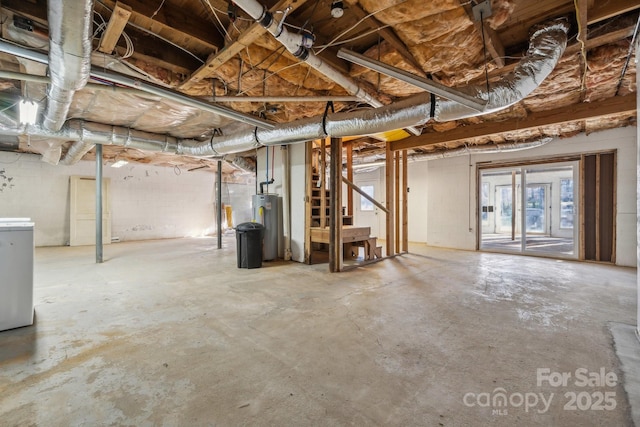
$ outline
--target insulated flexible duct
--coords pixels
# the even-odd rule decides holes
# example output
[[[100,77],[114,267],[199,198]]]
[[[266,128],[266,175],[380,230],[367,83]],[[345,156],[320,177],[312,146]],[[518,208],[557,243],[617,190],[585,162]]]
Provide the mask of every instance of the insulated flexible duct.
[[[51,76],[51,82],[47,93],[48,99],[43,121],[43,127],[54,132],[60,130],[66,119],[75,91],[79,90],[87,83],[90,73],[91,42],[90,31],[92,20],[92,8],[93,2],[89,0],[83,0],[82,2],[58,1],[48,1],[48,17],[50,28],[49,68]]]
[[[245,151],[259,147],[303,142],[328,136],[339,137],[369,134],[423,124],[433,119],[441,121],[458,119],[481,113],[450,101],[437,101],[433,118],[429,94],[420,94],[396,103],[375,109],[319,116],[277,125],[271,129],[254,129],[233,134],[214,137],[210,141],[180,140],[173,137],[134,130],[120,127],[73,120],[67,122],[60,131],[54,132],[39,126],[28,126],[26,133],[36,136],[93,143],[128,146],[150,151],[159,151],[196,156],[218,156]],[[568,25],[567,20],[557,20],[533,32],[530,47],[526,56],[521,60],[512,73],[494,85],[488,92],[481,86],[460,89],[488,101],[486,113],[497,111],[518,102],[531,93],[550,73],[566,48]],[[17,135],[24,134],[26,129],[0,126],[0,132]]]

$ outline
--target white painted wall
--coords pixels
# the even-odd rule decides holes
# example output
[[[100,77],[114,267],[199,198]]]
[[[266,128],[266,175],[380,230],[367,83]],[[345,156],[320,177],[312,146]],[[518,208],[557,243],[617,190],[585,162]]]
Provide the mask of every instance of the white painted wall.
[[[215,174],[210,172],[178,170],[172,168],[135,164],[130,164],[120,168],[103,167],[103,175],[111,179],[112,235],[122,241],[180,237],[204,235],[215,232]],[[69,179],[70,175],[95,176],[95,166],[93,162],[81,162],[73,166],[55,166],[42,162],[39,155],[0,152],[0,217],[31,217],[36,225],[35,240],[37,246],[67,245],[69,240]],[[236,191],[253,192],[253,185],[241,187],[234,185]]]
[[[410,240],[437,246],[472,250],[476,249],[476,163],[481,162],[500,162],[515,160],[525,160],[571,154],[617,149],[617,186],[616,249],[617,264],[627,266],[636,266],[636,127],[627,127],[587,135],[581,134],[572,138],[555,140],[544,146],[530,150],[490,155],[476,155],[409,163],[409,185],[411,189],[409,213],[411,227]],[[416,189],[426,188],[428,198],[419,198],[420,202],[416,203]],[[420,221],[426,208],[426,221]]]

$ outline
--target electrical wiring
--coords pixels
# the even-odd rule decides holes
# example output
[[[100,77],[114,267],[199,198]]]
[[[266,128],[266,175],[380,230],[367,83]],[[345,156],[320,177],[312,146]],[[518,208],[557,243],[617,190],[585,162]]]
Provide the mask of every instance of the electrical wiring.
[[[303,65],[304,63],[298,62],[300,63],[297,63],[291,64],[271,73],[264,78],[263,80],[248,88],[241,91],[238,91],[237,96],[239,96],[245,94],[249,91],[263,84],[263,82],[270,78],[287,69],[293,68],[294,67]]]
[[[583,30],[581,23],[580,16],[580,12],[578,2],[578,0],[574,0],[574,4],[576,12],[576,18],[578,25],[578,34],[577,39],[581,45],[581,54],[583,58],[584,64],[584,68],[583,73],[581,79],[581,90],[585,90],[587,67],[587,60],[586,45],[584,40],[579,37]]]
[[[383,25],[383,26],[370,30],[362,34],[353,37],[349,39],[344,40],[330,44],[314,46],[316,48],[321,49],[325,49],[329,47],[332,47],[352,42],[370,35],[390,26],[391,25]]]
[[[219,26],[218,30],[223,36],[226,40],[231,41],[232,41],[232,39],[228,32],[226,28],[221,21],[217,13],[216,14],[217,9],[212,6],[209,0],[201,0],[209,9],[211,13],[215,18]],[[219,12],[222,13],[226,14],[226,12]]]
[[[131,57],[135,52],[134,46],[132,40],[124,30],[121,35],[125,42],[125,51],[122,56],[116,55],[121,59],[125,59]],[[93,21],[96,26],[93,35],[93,39],[99,38],[104,32],[107,26],[107,23],[100,13],[94,11],[94,15],[97,15],[100,19],[101,22],[98,22],[94,19]]]

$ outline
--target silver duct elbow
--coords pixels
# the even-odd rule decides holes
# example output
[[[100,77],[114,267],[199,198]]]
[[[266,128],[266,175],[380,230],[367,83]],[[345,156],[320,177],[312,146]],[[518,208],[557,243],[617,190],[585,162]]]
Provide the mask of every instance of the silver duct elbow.
[[[518,64],[512,72],[490,88],[488,93],[485,86],[473,86],[458,88],[457,90],[487,102],[484,111],[479,112],[450,100],[437,100],[434,119],[441,122],[456,120],[492,113],[508,107],[522,100],[535,90],[553,70],[564,52],[567,42],[567,33],[570,25],[566,19],[553,20],[550,24],[534,29],[530,38],[530,45],[526,55]]]
[[[51,78],[51,82],[47,93],[48,99],[43,121],[43,125],[47,130],[56,131],[61,129],[66,119],[75,91],[80,89],[86,85],[90,74],[90,65],[91,45],[90,32],[92,21],[92,0],[83,0],[82,3],[65,1],[48,1],[48,18],[50,26],[49,70]]]

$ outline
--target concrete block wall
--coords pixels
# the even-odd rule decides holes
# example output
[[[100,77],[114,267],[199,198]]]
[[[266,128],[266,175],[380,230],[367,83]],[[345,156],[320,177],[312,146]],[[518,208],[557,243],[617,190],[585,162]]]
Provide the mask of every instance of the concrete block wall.
[[[137,164],[128,164],[121,168],[112,168],[107,165],[103,168],[104,178],[110,178],[111,188],[112,237],[117,237],[122,241],[197,236],[215,233],[215,173]],[[86,176],[95,176],[95,163],[82,161],[73,166],[55,166],[42,162],[39,155],[0,152],[0,217],[31,217],[36,224],[35,240],[37,246],[52,246],[69,244],[69,177],[73,175]],[[234,199],[245,201],[254,190],[254,185],[229,184],[234,190]],[[245,220],[248,215],[248,208],[239,206],[238,219]]]

